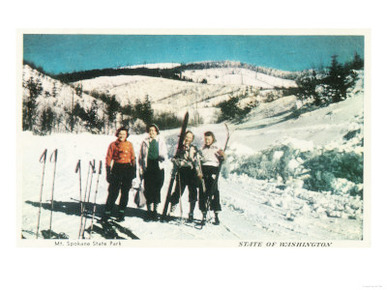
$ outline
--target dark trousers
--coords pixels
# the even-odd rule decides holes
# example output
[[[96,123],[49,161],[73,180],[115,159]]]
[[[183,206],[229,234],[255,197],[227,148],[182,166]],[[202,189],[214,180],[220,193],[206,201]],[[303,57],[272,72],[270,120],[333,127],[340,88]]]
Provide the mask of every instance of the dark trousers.
[[[114,205],[117,199],[120,192],[121,194],[119,204],[119,210],[124,211],[128,203],[129,193],[132,183],[132,181],[135,176],[135,168],[129,164],[125,164],[115,163],[113,166],[111,174],[112,175],[108,189],[108,196],[105,208],[105,212],[111,213]]]
[[[197,200],[197,178],[195,170],[188,167],[181,167],[178,171],[176,177],[176,184],[174,192],[171,197],[171,204],[174,205],[178,203],[180,198],[180,196],[182,196],[184,192],[186,187],[188,187],[189,195],[189,202],[196,202]]]
[[[148,160],[147,165],[147,167],[144,173],[144,194],[146,198],[148,204],[153,203],[157,204],[160,203],[160,192],[164,182],[164,170],[159,168],[158,161],[156,160]]]
[[[208,211],[207,205],[209,201],[210,209],[214,211],[221,211],[220,198],[219,190],[218,189],[218,185],[215,181],[218,171],[218,167],[210,166],[202,166],[203,176],[205,187],[205,192],[202,187],[200,187],[199,196],[199,209],[202,211]]]

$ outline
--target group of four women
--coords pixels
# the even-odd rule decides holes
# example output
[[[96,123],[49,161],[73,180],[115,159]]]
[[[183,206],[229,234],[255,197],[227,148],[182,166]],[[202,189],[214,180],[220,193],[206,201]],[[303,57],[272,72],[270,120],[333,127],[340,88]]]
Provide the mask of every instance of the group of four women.
[[[176,170],[176,184],[170,199],[170,214],[175,210],[187,186],[188,187],[190,208],[187,221],[193,221],[195,206],[199,195],[199,208],[202,213],[202,223],[206,222],[207,209],[213,210],[215,214],[215,224],[220,224],[218,214],[221,209],[219,197],[219,192],[216,179],[220,163],[225,157],[224,152],[217,146],[214,134],[210,130],[204,134],[204,147],[200,150],[192,144],[195,135],[190,131],[186,131],[184,138],[183,145],[172,159]],[[117,221],[123,221],[125,217],[125,211],[128,201],[129,190],[136,175],[136,159],[132,143],[127,140],[129,134],[127,128],[119,128],[116,133],[117,140],[109,145],[106,158],[106,178],[109,184],[108,195],[102,220],[108,220],[112,215],[113,207],[120,193],[121,195],[119,203]],[[141,144],[138,161],[140,179],[144,181],[144,194],[146,199],[147,213],[147,220],[157,220],[158,214],[157,208],[160,203],[161,189],[164,183],[164,170],[167,159],[167,148],[156,123],[147,127],[148,135]]]

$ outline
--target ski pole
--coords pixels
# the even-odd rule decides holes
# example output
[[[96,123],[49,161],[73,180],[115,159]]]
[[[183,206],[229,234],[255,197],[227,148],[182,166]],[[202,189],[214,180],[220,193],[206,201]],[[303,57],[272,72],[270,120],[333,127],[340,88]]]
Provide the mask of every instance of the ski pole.
[[[90,163],[89,165],[87,175],[85,191],[84,192],[84,196],[82,201],[82,197],[80,197],[81,210],[80,217],[80,223],[78,239],[80,239],[82,231],[83,224],[84,206],[85,206],[84,203],[86,199],[87,188],[88,186],[90,171]]]
[[[88,192],[87,203],[89,203],[90,199],[92,184],[94,173],[96,173],[95,166],[95,161],[94,159],[92,163],[90,160],[90,165],[92,170],[91,171],[91,176],[89,188]]]
[[[85,188],[83,200],[82,205],[82,213],[84,210],[86,200],[87,190],[88,192],[89,179],[91,171],[92,164],[90,161],[89,164],[87,176]]]
[[[201,190],[204,198],[206,198],[205,196],[206,190],[206,186],[205,184],[203,171],[201,162],[203,161],[199,158],[199,160],[197,162],[199,170],[200,178],[200,180],[201,184],[199,186],[199,193],[200,191],[200,186],[201,186]],[[207,213],[207,201],[205,204],[205,210]],[[200,196],[200,193],[199,194]]]
[[[102,172],[102,160],[100,160],[99,165],[99,169],[98,173],[96,186],[94,198],[94,203],[93,208],[92,219],[90,231],[90,236],[93,230],[93,227],[94,221],[96,210],[96,200],[98,191],[99,181],[100,176]]]
[[[199,173],[201,176],[201,180],[200,180],[203,191],[207,190],[206,189],[205,183],[203,177],[203,173],[202,166],[201,162],[203,161],[199,160],[198,159],[198,164],[197,162],[199,169]]]
[[[46,148],[40,157],[39,162],[42,163],[43,163],[43,168],[42,172],[41,185],[39,201],[39,208],[37,226],[36,235],[36,239],[38,239],[39,233],[40,221],[42,202],[42,196],[44,183],[45,169],[47,153],[47,149]]]
[[[94,173],[96,173],[95,166],[95,160],[92,161],[94,162],[90,162],[91,169],[91,177],[90,182],[88,195],[86,204],[89,206],[86,213],[88,214],[84,215],[85,223],[84,221],[84,226],[82,234],[83,237],[86,226],[87,219],[89,218],[90,203],[90,200],[92,185]],[[90,239],[90,234],[89,237]]]
[[[51,199],[51,205],[50,220],[49,233],[49,237],[51,240],[52,224],[52,219],[54,203],[54,191],[55,179],[56,171],[57,159],[58,151],[56,148],[55,151],[51,154],[50,158],[50,162],[54,162],[54,169],[52,186]],[[54,157],[54,161],[53,159]]]
[[[177,170],[176,165],[173,165],[173,169],[172,170],[169,184],[165,200],[164,209],[163,207],[162,219],[165,220],[167,213],[170,201],[171,195],[173,188],[174,183],[176,178]]]
[[[79,199],[81,202],[82,198],[82,188],[81,173],[81,160],[78,160],[77,167],[76,165],[75,173],[78,173],[79,171],[79,191],[80,189],[79,196],[80,196]]]
[[[180,217],[180,223],[182,220],[183,211],[182,208],[182,203],[181,199],[182,195],[181,183],[181,179],[180,172],[178,172],[178,176],[179,190],[179,201]]]
[[[88,218],[86,206],[89,204],[91,192],[93,177],[94,173],[96,172],[95,169],[95,160],[93,160],[93,162],[89,161],[89,165],[91,168],[91,174],[90,183],[88,187],[88,192],[85,192],[85,199],[87,193],[87,199],[85,200],[84,209],[83,219],[84,219],[82,231],[81,235],[83,239],[84,237],[84,232],[86,227],[86,223]]]

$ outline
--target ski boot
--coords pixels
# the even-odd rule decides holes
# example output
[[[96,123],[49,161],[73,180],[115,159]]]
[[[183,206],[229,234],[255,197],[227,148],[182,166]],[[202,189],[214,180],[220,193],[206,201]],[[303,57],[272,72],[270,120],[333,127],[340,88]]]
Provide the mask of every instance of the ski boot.
[[[153,205],[152,218],[153,221],[158,221],[158,214],[157,210],[158,204],[154,203]]]
[[[206,219],[207,213],[206,212],[202,212],[202,219],[201,224],[203,227],[206,223]]]
[[[123,210],[119,210],[119,211],[116,221],[119,222],[123,222],[125,219],[125,211]]]
[[[100,220],[100,222],[107,222],[109,219],[111,215],[111,212],[110,211],[106,211],[102,216]]]
[[[193,222],[194,216],[195,203],[196,204],[195,202],[190,202],[190,210],[189,214],[188,219],[187,221],[189,222]]]
[[[146,222],[148,222],[152,220],[152,217],[151,204],[149,203],[146,204],[147,209],[144,220]]]
[[[219,225],[220,223],[219,216],[218,218],[218,213],[215,213],[215,220],[213,224],[215,225]]]
[[[152,212],[150,211],[146,211],[144,219],[145,222],[150,222],[152,219]]]

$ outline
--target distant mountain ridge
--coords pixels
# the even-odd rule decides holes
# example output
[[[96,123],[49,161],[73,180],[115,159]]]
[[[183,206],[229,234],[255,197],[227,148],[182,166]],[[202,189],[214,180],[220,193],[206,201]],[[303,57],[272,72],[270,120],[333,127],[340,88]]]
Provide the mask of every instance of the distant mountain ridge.
[[[199,62],[184,64],[176,64],[176,63],[168,65],[149,64],[130,66],[115,68],[94,69],[69,73],[63,73],[52,76],[55,78],[64,82],[73,82],[104,76],[133,75],[139,75],[172,79],[187,81],[193,81],[182,77],[182,74],[187,71],[197,70],[229,68],[244,69],[251,70],[251,71],[291,80],[295,80],[299,72],[295,72],[283,71],[276,69],[262,67],[234,61],[206,61],[204,62]]]

